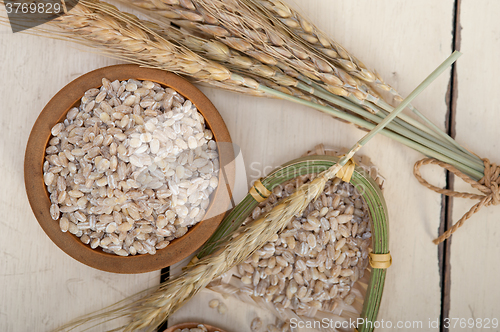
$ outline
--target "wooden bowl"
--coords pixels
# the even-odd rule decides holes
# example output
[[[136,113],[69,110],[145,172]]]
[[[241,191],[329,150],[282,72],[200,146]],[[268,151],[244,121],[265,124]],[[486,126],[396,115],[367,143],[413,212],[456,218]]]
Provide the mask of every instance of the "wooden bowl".
[[[198,323],[188,322],[190,323],[185,323],[177,324],[164,330],[163,332],[172,332],[176,330],[177,329],[191,328],[195,328],[202,323]],[[207,324],[202,324],[207,328],[208,332],[214,332],[218,331],[220,332],[224,332],[226,331]]]
[[[51,204],[48,192],[43,180],[43,166],[46,148],[51,135],[51,127],[65,119],[67,113],[71,108],[79,105],[81,98],[88,89],[101,87],[103,77],[113,80],[127,80],[131,78],[139,80],[149,80],[173,89],[193,103],[204,117],[207,125],[212,131],[218,147],[220,166],[224,165],[224,175],[219,171],[219,184],[211,197],[211,201],[207,211],[207,215],[225,211],[229,204],[228,185],[234,182],[233,152],[230,147],[231,138],[224,122],[217,110],[207,97],[193,85],[184,79],[172,73],[154,69],[145,68],[135,65],[116,65],[95,70],[84,75],[71,82],[57,93],[43,109],[33,127],[27,145],[24,166],[25,185],[29,202],[37,220],[44,231],[57,246],[73,258],[89,266],[105,271],[119,273],[143,273],[161,269],[180,261],[196,251],[214,232],[223,218],[223,213],[202,221],[190,228],[184,236],[174,240],[165,248],[157,251],[155,255],[148,254],[124,257],[106,253],[99,249],[92,249],[78,238],[68,232],[64,233],[59,229],[59,222],[52,219],[49,210]],[[220,144],[225,141],[229,144]]]

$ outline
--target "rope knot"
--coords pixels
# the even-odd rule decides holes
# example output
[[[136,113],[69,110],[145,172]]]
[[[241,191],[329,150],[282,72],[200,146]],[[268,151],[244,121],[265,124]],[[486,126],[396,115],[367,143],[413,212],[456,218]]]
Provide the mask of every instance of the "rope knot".
[[[485,167],[483,178],[477,182],[456,168],[448,164],[433,158],[425,158],[414,164],[414,175],[419,182],[426,187],[438,193],[453,197],[458,197],[479,200],[462,218],[449,229],[432,242],[438,244],[449,238],[455,231],[463,225],[466,220],[485,206],[496,205],[500,205],[500,165],[493,164],[487,159],[482,159]],[[437,165],[449,171],[460,178],[465,182],[469,184],[474,188],[480,191],[483,195],[469,193],[465,193],[452,190],[439,188],[428,183],[420,174],[420,166],[431,164]]]
[[[482,191],[485,195],[490,197],[490,200],[487,205],[496,205],[500,204],[500,191],[499,187],[500,181],[500,165],[491,164],[487,158],[483,159],[485,167],[484,176],[478,183],[482,184],[487,190]]]

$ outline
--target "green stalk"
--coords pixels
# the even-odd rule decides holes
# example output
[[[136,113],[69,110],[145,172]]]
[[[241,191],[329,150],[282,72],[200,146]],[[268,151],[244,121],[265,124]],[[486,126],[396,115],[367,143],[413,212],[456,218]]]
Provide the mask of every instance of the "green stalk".
[[[446,155],[455,160],[478,171],[484,171],[484,166],[471,159],[460,151],[457,151],[454,147],[447,144],[446,143],[442,145],[435,142],[430,136],[423,132],[417,133],[402,126],[401,121],[395,122],[400,119],[395,119],[393,123],[388,124],[387,128],[397,133],[421,144],[442,154]],[[364,117],[378,124],[383,119],[382,115],[376,115],[345,99],[337,96],[330,95],[306,86],[302,83],[298,83],[297,88],[302,89],[320,98],[340,106]]]
[[[484,166],[481,160],[477,157],[471,157],[471,154],[462,152],[462,149],[458,149],[453,145],[442,139],[443,138],[419,122],[403,114],[399,114],[400,119],[396,118],[387,128],[410,139],[450,157],[467,166],[480,172],[484,172]],[[316,83],[308,79],[300,77],[301,81],[296,87],[331,103],[349,110],[366,118],[378,124],[386,115],[390,113],[378,106],[369,102],[362,101],[352,96],[348,98],[340,97],[331,93]],[[371,113],[358,105],[363,105],[368,107],[376,112],[375,114]],[[389,106],[392,112],[392,106]]]
[[[433,81],[448,67],[456,61],[463,53],[456,51],[451,55],[437,68],[414,90],[387,116],[374,128],[368,133],[351,148],[350,152],[340,159],[339,164],[344,165],[350,157],[343,161],[350,154],[354,154],[353,151],[357,151],[386,126],[405,108]]]
[[[400,114],[398,117],[402,120],[404,125],[411,130],[417,129],[422,131],[433,137],[438,140],[444,144],[449,144],[445,141],[441,137],[432,130],[427,127],[423,124],[410,117],[405,114]],[[370,95],[369,94],[366,100],[360,100],[353,96],[349,96],[348,99],[354,102],[368,107],[376,111],[376,114],[384,117],[391,112],[384,108],[383,108],[375,103],[368,100],[369,99],[375,99]],[[389,105],[392,112],[393,107]]]
[[[464,153],[462,148],[457,150],[456,145],[459,143],[451,144],[436,133],[419,122],[403,114],[399,114],[397,118],[387,127],[396,132],[442,153],[448,156],[448,153],[437,146],[442,146],[452,153],[451,157],[481,172],[485,169],[483,163],[477,156],[475,156],[470,153]],[[308,92],[320,98],[352,111],[377,123],[386,116],[389,112],[373,103],[366,101],[362,101],[352,96],[345,98],[334,95],[316,83],[311,82],[311,87],[300,83],[296,87]],[[375,111],[375,114],[371,113],[358,105],[363,105]],[[391,112],[394,108],[387,104]],[[464,158],[470,162],[464,161]],[[426,140],[418,138],[421,137]],[[402,127],[400,131],[399,127]]]
[[[405,136],[431,148],[442,153],[473,168],[481,172],[485,171],[484,170],[484,166],[482,161],[478,158],[473,158],[467,154],[466,154],[452,146],[448,144],[442,144],[443,141],[439,140],[434,140],[425,137],[421,138],[411,130],[407,135],[408,130],[404,129],[401,133]],[[383,111],[386,115],[391,113]]]
[[[483,171],[484,167],[481,159],[458,144],[455,140],[445,133],[410,104],[408,107],[428,124],[431,128],[427,127],[423,124],[404,114],[397,115],[402,121],[396,118],[394,122],[417,134],[423,137],[463,156],[477,165],[473,168]],[[393,111],[393,107],[384,101],[369,94],[366,100],[362,101],[353,96],[345,98],[356,104],[366,106],[375,111],[375,114],[383,118],[387,114]],[[297,87],[316,95],[315,90],[321,91],[327,98],[331,98],[330,102],[336,103],[336,101],[345,100],[343,97],[336,96],[324,88],[319,84],[300,74],[297,78],[307,85],[298,85]],[[383,112],[383,117],[380,113],[378,112]],[[434,138],[433,140],[430,136]]]
[[[462,146],[446,133],[443,131],[414,107],[410,105],[410,110],[425,122],[432,130],[434,132],[441,137],[454,146],[459,150],[466,154],[478,162],[482,165],[483,163],[481,159],[477,156],[473,154]],[[392,106],[388,104],[383,100],[379,100],[380,104],[392,110]]]
[[[349,100],[356,105],[362,105],[368,107],[374,111],[375,113],[383,118],[389,112],[380,106],[375,103],[366,100],[362,101],[353,96],[350,96],[346,98],[335,95],[330,92],[317,83],[308,79],[304,77],[300,77],[299,79],[316,90],[320,91],[335,100]],[[418,134],[425,137],[427,135],[422,135],[422,132],[427,134],[431,136],[440,144],[447,147],[450,147],[449,143],[441,138],[442,137],[437,134],[432,130],[427,127],[414,119],[402,113],[397,116],[401,119],[395,119],[394,123],[397,123]],[[389,106],[390,111],[392,111],[393,107],[387,104],[385,104]],[[378,112],[384,112],[382,117]],[[375,100],[373,97],[370,99]],[[368,97],[372,97],[369,94]]]
[[[481,171],[485,168],[484,167],[482,160],[478,157],[470,153],[468,153],[462,152],[466,149],[459,149],[454,145],[449,144],[449,143],[442,140],[442,137],[439,137],[435,140],[430,139],[431,141],[440,145],[460,155],[469,160],[477,165]],[[381,109],[381,113],[384,115],[376,114],[383,117],[384,117],[391,112]],[[437,133],[433,132],[432,137],[436,137]],[[410,128],[409,128],[411,131],[411,126],[407,124]],[[378,107],[379,106],[373,105],[374,107]],[[457,144],[459,143],[454,142]]]
[[[259,85],[258,90],[268,93],[278,98],[291,101],[295,103],[310,107],[325,113],[353,123],[368,130],[375,128],[374,124],[350,114],[341,111],[331,106],[324,106],[280,92],[262,85]],[[478,180],[484,176],[484,174],[476,170],[462,164],[444,155],[429,148],[423,146],[407,138],[388,130],[383,129],[381,134],[397,141],[429,157],[435,158],[442,161],[450,164],[459,169],[473,178]]]
[[[461,52],[455,51],[419,85],[416,89],[411,92],[409,96],[404,99],[389,115],[385,117],[383,121],[380,123],[359,141],[357,144],[364,145],[391,121],[405,108],[433,81],[448,67],[456,61],[462,54]]]

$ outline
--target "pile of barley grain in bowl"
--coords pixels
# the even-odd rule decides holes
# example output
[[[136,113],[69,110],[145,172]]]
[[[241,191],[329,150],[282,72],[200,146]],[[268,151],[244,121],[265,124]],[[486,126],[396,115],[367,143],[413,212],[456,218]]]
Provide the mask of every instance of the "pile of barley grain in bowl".
[[[59,221],[62,232],[69,231],[93,249],[100,247],[106,252],[123,256],[141,254],[155,254],[156,250],[164,248],[174,239],[185,235],[189,228],[202,220],[209,204],[210,195],[218,185],[218,154],[212,132],[206,127],[204,118],[192,103],[173,90],[149,81],[110,81],[104,78],[100,89],[89,89],[82,98],[80,107],[70,109],[64,121],[55,125],[52,129],[43,167],[44,179],[51,201],[50,213],[52,218]]]
[[[243,263],[237,266],[238,275],[245,286],[241,291],[246,292],[250,295],[261,297],[266,301],[274,304],[277,310],[290,309],[300,316],[314,317],[318,310],[332,312],[339,304],[352,305],[356,295],[350,291],[355,282],[362,277],[368,264],[368,249],[371,243],[370,218],[368,209],[361,196],[353,185],[336,178],[327,182],[324,191],[316,201],[309,204],[302,215],[294,217],[281,234],[275,236]],[[256,208],[246,222],[258,219],[261,214],[270,211],[275,204],[295,191],[297,187],[312,180],[317,175],[313,174],[300,177],[275,188],[270,197]]]

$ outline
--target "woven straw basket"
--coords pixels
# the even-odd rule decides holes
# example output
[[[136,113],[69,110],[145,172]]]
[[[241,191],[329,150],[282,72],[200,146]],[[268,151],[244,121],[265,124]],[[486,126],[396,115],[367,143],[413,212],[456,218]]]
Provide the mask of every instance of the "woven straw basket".
[[[351,306],[342,306],[331,312],[318,311],[314,318],[297,316],[288,309],[288,315],[276,310],[273,305],[259,297],[249,296],[238,297],[236,287],[230,285],[231,272],[208,286],[211,290],[221,293],[235,296],[241,300],[269,310],[282,319],[296,317],[310,323],[316,322],[316,327],[325,317],[329,320],[333,318],[338,323],[353,321],[360,322],[359,318],[363,318],[363,324],[357,324],[357,331],[367,332],[373,330],[373,324],[376,320],[381,300],[385,280],[386,268],[390,266],[391,260],[388,245],[388,221],[387,208],[380,187],[383,183],[375,172],[370,173],[377,178],[377,182],[370,176],[366,166],[356,166],[350,181],[358,190],[368,207],[371,218],[372,243],[369,259],[370,264],[367,268],[363,277],[358,280],[352,288],[357,294],[355,301]],[[321,145],[308,155],[291,161],[281,166],[270,174],[256,182],[244,199],[224,218],[233,225],[239,225],[251,214],[255,207],[267,197],[275,187],[297,177],[308,174],[319,173],[334,165],[339,159],[333,151],[326,151]],[[339,326],[338,331],[352,331],[352,327],[346,324]],[[319,330],[332,331],[332,329],[323,327]],[[211,251],[209,246],[203,250]],[[325,155],[317,155],[318,152]]]

